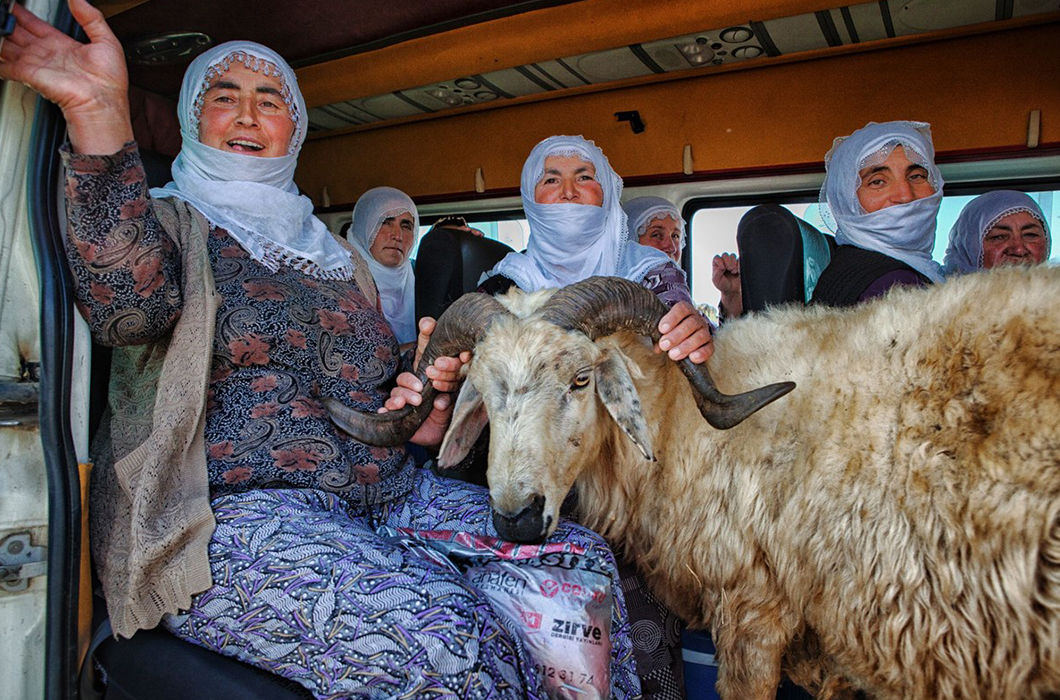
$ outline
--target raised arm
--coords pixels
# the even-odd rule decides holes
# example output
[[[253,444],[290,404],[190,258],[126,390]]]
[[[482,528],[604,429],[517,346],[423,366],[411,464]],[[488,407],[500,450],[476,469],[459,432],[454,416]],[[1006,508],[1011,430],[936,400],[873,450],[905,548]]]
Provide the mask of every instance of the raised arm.
[[[737,255],[730,253],[723,253],[714,257],[712,263],[712,282],[721,294],[719,310],[723,318],[733,318],[741,316],[743,312],[742,293],[739,261]]]
[[[100,11],[84,0],[69,0],[71,15],[85,30],[89,43],[83,44],[62,33],[18,4],[11,6],[17,25],[0,47],[0,78],[22,82],[59,106],[67,122],[70,142],[74,152],[103,155],[114,154],[133,138],[128,98],[128,79],[123,50]]]
[[[179,255],[151,209],[139,156],[134,145],[128,99],[128,80],[123,51],[100,12],[85,0],[70,0],[69,7],[74,18],[85,30],[90,42],[82,45],[19,5],[12,6],[17,25],[0,47],[0,78],[22,82],[62,108],[73,154],[65,152],[67,220],[66,252],[74,277],[79,306],[97,341],[113,346],[151,341],[166,332],[179,315],[181,304]]]

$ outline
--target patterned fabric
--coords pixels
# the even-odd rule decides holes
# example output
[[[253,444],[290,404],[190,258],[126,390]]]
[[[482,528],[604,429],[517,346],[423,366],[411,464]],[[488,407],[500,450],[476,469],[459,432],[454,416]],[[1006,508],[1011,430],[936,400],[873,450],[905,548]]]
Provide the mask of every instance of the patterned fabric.
[[[221,305],[218,310],[205,434],[210,482],[214,494],[270,486],[318,488],[336,492],[352,503],[375,502],[392,499],[408,491],[412,464],[403,448],[375,448],[356,442],[335,428],[318,397],[337,396],[356,409],[373,411],[381,405],[399,368],[398,346],[384,318],[351,283],[310,278],[286,266],[270,272],[221,229],[212,230],[208,246]]]
[[[640,678],[644,700],[682,700],[685,696],[685,681],[681,639],[686,624],[663,603],[648,587],[644,579],[631,564],[624,563],[620,565],[620,582],[623,592],[631,625],[631,635],[638,674]]]
[[[206,240],[218,304],[213,345],[201,349],[212,357],[212,375],[206,402],[206,460],[217,526],[208,547],[213,586],[194,597],[190,609],[165,621],[179,636],[300,682],[320,697],[541,697],[532,659],[483,596],[457,573],[379,533],[379,527],[470,531],[494,536],[486,490],[439,477],[414,467],[403,448],[381,450],[354,442],[328,422],[317,397],[333,394],[362,409],[380,405],[399,366],[396,344],[383,317],[352,283],[311,278],[286,268],[270,273],[221,230],[213,227]],[[163,339],[182,314],[181,257],[152,212],[135,146],[106,158],[72,156],[67,185],[71,227],[68,251],[79,301],[96,338],[120,345]],[[605,563],[613,581],[611,695],[621,699],[639,695],[627,620],[613,556],[599,535],[566,523],[552,539],[581,546]]]
[[[463,575],[432,557],[421,556],[407,541],[393,537],[391,528],[465,531],[494,536],[486,489],[439,477],[426,470],[417,470],[413,490],[404,499],[365,508],[351,507],[333,494],[311,489],[268,489],[218,496],[213,503],[218,523],[210,549],[215,586],[195,599],[189,611],[166,618],[165,626],[182,638],[298,681],[320,698],[359,697],[544,698],[533,664],[516,634]],[[631,660],[633,650],[620,589],[615,585],[616,605],[612,615],[612,698],[638,696],[640,687]],[[597,535],[571,522],[562,522],[549,542],[574,543],[608,564],[609,571],[616,571],[613,556]]]
[[[684,272],[670,261],[649,270],[640,284],[650,290],[670,308],[681,301],[686,301],[694,306]]]
[[[207,242],[219,302],[205,430],[210,485],[214,493],[268,486],[312,487],[341,492],[346,499],[358,503],[391,499],[408,491],[412,465],[403,448],[374,448],[354,441],[334,427],[318,397],[338,396],[357,409],[374,410],[381,405],[399,368],[397,344],[384,318],[354,284],[338,280],[318,280],[284,265],[274,273],[250,256],[225,230],[213,227]],[[174,246],[146,205],[138,155],[134,148],[110,163],[106,178],[89,170],[71,171],[69,190],[78,192],[78,201],[111,203],[75,211],[74,244],[67,249],[94,335],[119,346],[153,339],[169,328],[151,321],[158,316],[173,322],[180,313],[179,262]],[[77,254],[92,260],[78,264]]]
[[[145,178],[138,150],[131,145],[110,156],[88,156],[64,150],[63,157],[67,165],[65,194],[68,217],[66,255],[74,278],[79,308],[89,325],[93,338],[104,345],[121,346],[146,343],[162,336],[172,328],[182,309],[180,263],[173,241],[150,211]],[[117,289],[123,291],[122,299],[116,298]]]
[[[161,268],[150,238],[153,231],[164,229],[180,251],[181,282],[174,305],[163,299],[167,307],[180,310],[174,317],[161,317],[173,326],[153,339],[113,348],[109,420],[103,422],[94,442],[90,517],[92,550],[107,601],[107,610],[115,633],[128,638],[137,630],[155,627],[163,615],[189,605],[192,595],[211,586],[207,546],[214,527],[206,475],[206,457],[202,431],[210,358],[216,311],[213,279],[205,246],[210,223],[181,200],[160,200],[121,208],[117,230],[97,243],[80,238],[75,231],[82,222],[99,221],[97,203],[90,195],[92,188],[77,189],[77,179],[67,176],[68,235],[65,242],[84,283],[78,288],[80,305],[85,309],[87,294],[109,291],[97,281],[111,275],[154,282],[140,273]],[[138,164],[122,169],[129,146],[107,159],[78,158],[65,149],[61,153],[68,172],[90,175],[113,169],[131,176],[114,185],[130,184],[131,195],[143,197],[143,173]],[[110,344],[143,331],[158,319],[143,319],[141,308],[104,309],[95,332],[96,341]],[[150,225],[140,214],[150,206],[158,220]],[[146,304],[153,295],[147,288],[142,293]]]

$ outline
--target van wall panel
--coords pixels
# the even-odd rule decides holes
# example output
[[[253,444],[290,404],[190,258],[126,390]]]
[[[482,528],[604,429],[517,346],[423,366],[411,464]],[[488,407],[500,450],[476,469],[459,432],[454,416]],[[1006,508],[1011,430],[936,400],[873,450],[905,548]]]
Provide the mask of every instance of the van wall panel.
[[[303,147],[297,182],[319,205],[325,185],[334,206],[352,204],[365,189],[384,184],[400,188],[419,198],[473,193],[475,169],[482,168],[488,194],[508,194],[518,186],[520,168],[532,145],[542,138],[557,133],[580,133],[598,142],[623,177],[679,175],[683,146],[690,143],[698,176],[719,176],[715,171],[777,169],[819,164],[835,136],[846,134],[871,120],[920,119],[931,122],[938,152],[987,152],[998,149],[1020,149],[1025,143],[1029,111],[1042,110],[1041,144],[1060,147],[1060,61],[1056,61],[1056,23],[989,34],[799,61],[777,61],[758,67],[517,104],[373,128],[311,140]],[[616,121],[614,111],[638,109],[647,129],[634,135],[628,124]]]

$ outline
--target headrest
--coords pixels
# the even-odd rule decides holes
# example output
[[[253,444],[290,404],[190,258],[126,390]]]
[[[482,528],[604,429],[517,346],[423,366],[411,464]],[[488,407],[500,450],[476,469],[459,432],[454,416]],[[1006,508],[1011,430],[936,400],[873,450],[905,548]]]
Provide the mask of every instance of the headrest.
[[[737,233],[737,244],[740,263],[741,288],[744,311],[760,311],[769,306],[793,302],[804,304],[809,300],[816,282],[831,256],[830,238],[780,205],[768,204],[752,208],[739,221]]]
[[[417,254],[415,270],[416,282],[416,311],[417,319],[427,316],[438,317],[444,309],[463,294],[475,290],[480,276],[513,250],[510,246],[495,240],[486,238],[458,228],[436,227],[428,232],[420,242]]]

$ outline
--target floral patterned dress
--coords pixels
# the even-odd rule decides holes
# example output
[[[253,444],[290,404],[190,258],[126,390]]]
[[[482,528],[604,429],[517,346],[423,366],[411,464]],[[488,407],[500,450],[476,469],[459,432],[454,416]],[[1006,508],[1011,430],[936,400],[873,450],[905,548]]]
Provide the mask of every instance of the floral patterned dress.
[[[543,697],[546,689],[511,621],[496,613],[484,595],[452,566],[420,553],[394,534],[396,527],[422,531],[466,531],[495,538],[485,488],[439,477],[415,465],[404,448],[376,448],[353,440],[329,421],[320,397],[337,396],[356,409],[373,410],[381,405],[401,364],[396,342],[382,315],[353,282],[314,279],[285,266],[274,273],[253,259],[222,228],[212,227],[207,245],[220,306],[217,315],[205,428],[208,476],[217,525],[209,549],[214,586],[194,598],[191,609],[165,618],[164,625],[181,638],[296,680],[319,697]],[[63,155],[67,165],[68,254],[80,307],[97,341],[109,345],[140,344],[164,336],[181,313],[181,269],[176,247],[152,213],[138,149],[132,144],[112,156]],[[614,698],[640,694],[621,589],[613,585],[610,686]],[[598,535],[571,523],[562,523],[549,542],[562,542],[618,581],[614,557]]]

